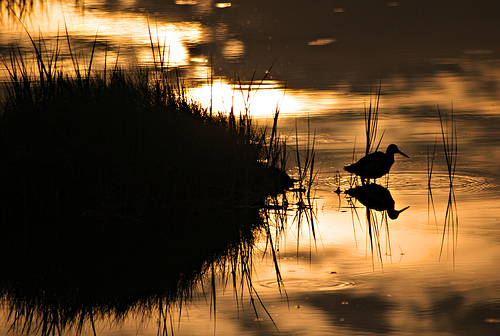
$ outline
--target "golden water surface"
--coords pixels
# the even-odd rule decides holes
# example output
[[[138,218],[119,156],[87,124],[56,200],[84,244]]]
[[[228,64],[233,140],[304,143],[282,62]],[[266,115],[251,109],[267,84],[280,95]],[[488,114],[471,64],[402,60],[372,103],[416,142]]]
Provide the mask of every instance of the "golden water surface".
[[[210,310],[210,299],[202,290],[172,323],[176,335],[376,335],[500,335],[500,170],[497,165],[500,159],[500,28],[496,22],[500,9],[494,2],[406,1],[372,1],[320,1],[311,5],[280,1],[243,1],[220,3],[208,0],[174,1],[123,0],[77,2],[60,1],[35,2],[29,10],[14,17],[3,0],[0,27],[0,47],[4,52],[11,43],[31,52],[27,31],[33,36],[43,35],[48,44],[66,40],[66,30],[79,50],[89,50],[98,41],[94,67],[106,64],[152,64],[151,42],[160,46],[169,67],[181,67],[191,98],[218,111],[250,111],[259,124],[266,125],[277,108],[280,112],[279,131],[293,143],[297,135],[302,143],[314,132],[318,176],[314,195],[316,239],[312,238],[306,225],[300,232],[292,222],[279,247],[279,260],[285,291],[279,292],[270,255],[261,255],[265,242],[256,246],[254,284],[272,320],[261,306],[257,315],[246,295],[237,303],[230,287],[217,298],[216,315]],[[382,151],[393,142],[411,158],[397,156],[387,184],[398,210],[409,206],[396,220],[385,220],[376,212],[381,228],[377,248],[370,248],[365,206],[350,207],[344,193],[334,194],[335,189],[347,190],[349,176],[343,167],[364,153],[364,110],[371,104],[380,85],[381,92],[378,129]],[[450,193],[438,109],[454,115],[457,131],[457,165],[454,179],[452,216],[448,204]],[[98,324],[100,335],[157,335],[155,320],[132,316],[121,325]],[[431,186],[433,200],[429,199],[428,160],[436,147]],[[62,58],[60,67],[72,67],[70,58]],[[290,174],[296,173],[291,159]]]

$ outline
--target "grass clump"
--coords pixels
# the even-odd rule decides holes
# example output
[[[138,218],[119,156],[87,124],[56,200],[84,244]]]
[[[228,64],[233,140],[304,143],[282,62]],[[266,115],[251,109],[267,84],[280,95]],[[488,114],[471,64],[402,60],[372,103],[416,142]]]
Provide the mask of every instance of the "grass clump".
[[[89,71],[74,77],[57,70],[53,55],[46,61],[41,50],[36,49],[38,71],[32,76],[27,70],[22,56],[13,50],[7,67],[12,79],[7,86],[8,95],[2,104],[0,130],[0,151],[5,189],[3,203],[12,212],[19,212],[19,205],[24,204],[22,214],[40,219],[54,216],[61,218],[77,214],[122,215],[125,208],[127,214],[138,219],[150,216],[159,208],[171,208],[180,204],[211,207],[215,201],[239,206],[255,204],[269,189],[252,180],[267,172],[260,163],[269,155],[263,145],[264,134],[253,126],[249,116],[213,114],[185,97],[182,87],[170,84],[164,71],[140,69],[132,73],[117,69],[99,74]],[[25,202],[38,202],[40,206],[32,206]]]
[[[67,38],[76,76],[57,68],[61,54],[59,42],[53,50],[46,50],[44,40],[30,37],[35,53],[35,67],[31,68],[20,50],[15,48],[3,59],[11,78],[1,103],[0,130],[0,254],[10,257],[1,260],[0,293],[10,306],[15,328],[27,333],[60,334],[68,324],[76,324],[80,331],[85,321],[93,324],[97,316],[124,316],[131,310],[164,309],[166,304],[190,295],[192,285],[209,273],[216,261],[232,255],[236,261],[253,245],[255,231],[265,224],[265,216],[260,210],[270,195],[280,194],[294,183],[277,163],[285,163],[284,153],[276,143],[275,128],[270,139],[264,131],[256,127],[248,115],[216,114],[189,100],[178,80],[170,81],[171,72],[163,64],[126,71],[117,68],[94,71],[92,67],[93,51],[87,68],[83,72],[73,55]]]

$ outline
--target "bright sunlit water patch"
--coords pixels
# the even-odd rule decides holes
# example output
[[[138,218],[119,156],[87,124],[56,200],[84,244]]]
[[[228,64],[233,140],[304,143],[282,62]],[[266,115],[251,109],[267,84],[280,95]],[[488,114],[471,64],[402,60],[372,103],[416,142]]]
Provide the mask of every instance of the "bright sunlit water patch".
[[[243,56],[245,51],[244,45],[241,41],[234,39],[230,39],[225,42],[222,53],[223,56],[229,59],[236,59]]]
[[[330,44],[336,42],[336,39],[334,38],[318,38],[318,39],[308,42],[308,45],[313,46],[321,46]]]
[[[227,8],[232,6],[232,4],[228,2],[223,2],[225,3],[217,3],[216,2],[215,7],[220,8]]]
[[[481,90],[481,86],[472,77],[474,72],[469,76],[459,76],[449,73],[440,73],[434,76],[418,79],[403,78],[398,76],[384,80],[380,87],[383,95],[379,106],[385,115],[381,117],[380,131],[387,130],[388,135],[399,136],[391,131],[405,130],[405,127],[394,127],[394,122],[404,123],[413,129],[420,128],[421,134],[440,134],[440,124],[414,124],[413,118],[418,117],[427,118],[436,116],[438,107],[443,110],[454,110],[461,114],[497,115],[500,106],[498,99],[500,92],[493,86],[490,93]],[[361,116],[365,108],[369,108],[370,103],[375,106],[374,94],[378,88],[374,85],[372,93],[355,93],[349,92],[348,87],[332,90],[307,90],[285,89],[286,83],[281,83],[277,86],[261,88],[252,94],[252,105],[259,107],[250,110],[255,117],[266,116],[279,105],[281,117],[303,117],[316,115],[331,116],[338,113],[343,118],[349,114]],[[229,102],[242,93],[234,95],[234,86],[222,78],[218,83],[214,84],[212,101],[214,108],[218,107],[223,111],[228,111],[230,107]],[[192,90],[195,98],[200,100],[205,107],[210,99],[208,84]],[[495,80],[500,77],[500,64],[483,64],[487,69],[482,70]],[[198,67],[199,78],[206,79],[210,69],[202,67]],[[354,131],[355,134],[362,134],[363,123],[358,123],[359,129]],[[238,97],[239,102],[234,106],[244,106]],[[465,68],[468,63],[462,63]],[[257,80],[254,86],[258,86]]]
[[[236,114],[242,113],[243,114],[248,113],[253,116],[258,117],[271,117],[277,110],[282,111],[294,111],[298,113],[300,110],[299,102],[296,101],[293,96],[287,95],[285,89],[280,83],[273,81],[256,82],[251,84],[239,83],[231,83],[222,79],[217,79],[211,84],[204,84],[188,90],[191,97],[196,101],[200,102],[204,107],[208,108],[212,107],[213,111],[221,111],[227,113],[232,111]]]
[[[0,27],[0,39],[4,45],[16,41],[28,50],[31,48],[28,37],[27,32],[35,38],[41,36],[44,40],[49,41],[65,36],[67,31],[70,37],[76,39],[75,43],[80,42],[91,44],[95,39],[99,42],[105,42],[108,47],[124,54],[135,54],[136,62],[149,64],[159,60],[158,54],[154,56],[151,50],[151,44],[164,50],[164,60],[171,66],[179,66],[186,65],[190,57],[187,48],[188,43],[198,43],[203,35],[203,26],[197,22],[163,22],[148,18],[146,14],[129,12],[105,12],[95,8],[86,8],[82,9],[70,2],[47,2],[42,5],[34,5],[34,10],[20,21],[12,18],[5,9],[2,13],[3,17],[3,23]],[[72,47],[80,51],[81,46],[76,45]]]

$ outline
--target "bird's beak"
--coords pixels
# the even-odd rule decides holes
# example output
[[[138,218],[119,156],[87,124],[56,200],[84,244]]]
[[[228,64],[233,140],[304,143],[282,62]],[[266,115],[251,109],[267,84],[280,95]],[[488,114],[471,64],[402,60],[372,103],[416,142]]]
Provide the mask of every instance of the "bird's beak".
[[[404,153],[400,151],[398,153],[408,158],[410,157]]]
[[[410,206],[408,206],[404,208],[403,209],[398,211],[400,213],[408,209]]]
[[[399,214],[409,208],[409,205],[401,210],[388,210],[387,212],[389,216],[392,220],[394,220],[398,218]]]

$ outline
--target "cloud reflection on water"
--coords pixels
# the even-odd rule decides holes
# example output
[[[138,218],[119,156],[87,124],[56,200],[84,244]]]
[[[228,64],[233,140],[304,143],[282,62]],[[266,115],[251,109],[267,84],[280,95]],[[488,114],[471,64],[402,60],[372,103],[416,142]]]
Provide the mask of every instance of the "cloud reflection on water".
[[[67,23],[69,34],[75,37],[76,41],[92,43],[96,34],[107,50],[108,56],[119,57],[126,63],[127,57],[134,57],[141,63],[150,65],[153,60],[150,45],[150,29],[154,42],[167,48],[166,57],[170,66],[182,66],[188,80],[195,79],[202,87],[193,91],[193,98],[207,105],[210,100],[203,86],[212,65],[209,59],[215,57],[214,77],[221,78],[221,86],[231,86],[230,81],[235,81],[234,66],[244,81],[255,70],[258,63],[251,63],[255,41],[249,40],[245,34],[236,38],[234,22],[215,12],[230,10],[235,14],[243,10],[242,5],[221,9],[206,1],[185,5],[165,4],[155,9],[154,2],[139,2],[132,3],[118,2],[119,8],[97,2],[86,2],[83,9],[70,2],[47,2],[42,6],[34,4],[34,10],[25,21],[30,32],[35,35],[39,30],[48,41],[64,34],[64,24]],[[332,75],[330,85],[315,83],[331,68],[344,67],[333,60],[321,63],[325,69],[315,69],[308,73],[296,72],[292,53],[276,57],[276,63],[270,74],[270,78],[280,83],[276,88],[277,92],[258,95],[255,104],[261,106],[269,105],[268,112],[260,108],[254,110],[255,115],[272,114],[276,105],[282,101],[281,116],[333,113],[341,110],[361,109],[368,99],[366,94],[382,83],[382,93],[391,98],[383,100],[381,107],[387,109],[400,109],[406,106],[433,106],[452,103],[456,109],[485,115],[497,113],[500,99],[500,64],[492,58],[493,51],[486,52],[470,49],[459,58],[428,58],[427,65],[419,61],[410,68],[386,72],[377,78],[362,80],[354,73],[345,77]],[[4,9],[0,40],[3,48],[14,40],[26,47],[29,42],[22,28]],[[234,94],[227,88],[218,90],[222,96],[213,96],[212,102],[230,102]],[[294,84],[297,76],[307,78],[311,81],[307,86],[315,89],[298,89]],[[241,59],[236,65],[218,60],[218,53],[211,49],[219,44],[220,55],[228,60]],[[199,6],[212,8],[201,17],[192,16]],[[324,53],[319,49],[308,49],[307,53],[313,64],[316,55]],[[94,58],[103,65],[104,48],[99,48],[99,56]],[[267,65],[264,57],[258,65],[266,67],[272,65],[272,58]],[[254,20],[263,13],[258,11],[251,16]],[[288,87],[285,98],[281,98],[284,86]],[[280,29],[269,22],[269,29]],[[241,110],[242,106],[236,103],[235,110]],[[215,21],[201,19],[214,16]],[[315,41],[332,40],[317,37]],[[282,62],[291,62],[287,68]]]
[[[165,57],[170,66],[184,66],[190,62],[190,56],[188,50],[188,44],[197,44],[203,38],[204,30],[201,23],[192,21],[180,22],[159,21],[142,13],[118,11],[112,13],[94,8],[89,3],[83,11],[71,2],[54,2],[48,1],[34,6],[34,10],[22,21],[29,33],[36,37],[40,33],[47,42],[65,35],[65,27],[67,27],[70,37],[81,43],[86,42],[91,44],[96,36],[99,43],[105,43],[108,52],[127,54],[134,54],[140,64],[151,64],[153,60],[151,49],[151,38],[155,44],[159,44],[168,50]],[[0,27],[0,42],[3,48],[12,43],[19,45],[27,50],[31,50],[30,42],[21,24],[4,8],[2,12],[3,23]],[[104,51],[98,51],[97,61],[103,63]],[[130,65],[126,61],[123,65]]]

